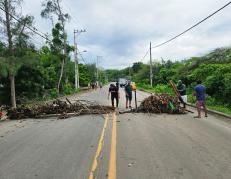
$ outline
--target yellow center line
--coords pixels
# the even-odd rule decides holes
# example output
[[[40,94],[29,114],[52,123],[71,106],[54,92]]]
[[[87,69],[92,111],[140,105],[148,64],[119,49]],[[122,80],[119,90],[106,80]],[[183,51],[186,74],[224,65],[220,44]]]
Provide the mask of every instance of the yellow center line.
[[[108,179],[116,179],[116,112],[114,112],[113,119],[112,133],[111,140],[111,146],[110,157],[109,166],[108,175]]]
[[[109,117],[108,118],[108,113],[105,118],[104,124],[101,134],[98,145],[96,153],[94,157],[93,163],[92,166],[89,177],[89,179],[94,179],[94,173],[97,167],[98,163],[98,157],[99,157],[102,150],[102,145],[103,147],[105,133]]]

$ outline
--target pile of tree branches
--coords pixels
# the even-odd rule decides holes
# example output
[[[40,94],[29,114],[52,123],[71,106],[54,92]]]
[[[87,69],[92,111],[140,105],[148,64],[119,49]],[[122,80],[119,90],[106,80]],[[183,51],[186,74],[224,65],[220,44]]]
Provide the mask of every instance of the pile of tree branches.
[[[64,119],[70,117],[82,115],[87,114],[104,114],[112,112],[112,107],[108,106],[103,106],[98,104],[94,102],[83,100],[77,100],[73,103],[66,98],[66,101],[57,100],[52,102],[53,103],[48,103],[41,105],[36,105],[28,107],[29,106],[22,106],[15,108],[11,108],[7,109],[7,115],[9,119],[16,119],[35,118],[57,117],[60,119]]]
[[[138,112],[155,113],[162,113],[179,114],[184,114],[185,112],[185,110],[181,107],[177,97],[171,96],[167,94],[154,94],[150,96],[142,101],[141,104],[138,108]]]

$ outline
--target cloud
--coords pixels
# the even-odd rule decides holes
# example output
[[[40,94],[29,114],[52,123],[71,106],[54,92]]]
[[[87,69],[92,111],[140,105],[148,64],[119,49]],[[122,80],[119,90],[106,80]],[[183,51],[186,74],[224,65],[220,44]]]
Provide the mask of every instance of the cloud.
[[[62,8],[72,16],[72,20],[67,26],[67,30],[69,37],[69,42],[73,44],[73,29],[86,29],[87,33],[82,34],[78,36],[78,41],[79,47],[83,50],[87,49],[88,54],[84,54],[87,62],[94,62],[97,55],[103,56],[100,65],[105,68],[122,68],[142,58],[149,47],[149,43],[151,40],[153,45],[160,43],[181,32],[205,17],[222,6],[227,3],[227,0],[221,0],[217,1],[213,0],[195,0],[191,1],[179,0],[135,0],[131,1],[117,0],[80,0],[76,1],[72,0],[62,0]],[[230,14],[231,6],[230,6],[199,26],[178,39],[172,42],[167,45],[157,49],[153,49],[153,58],[156,59],[164,58],[174,60],[179,60],[198,55],[204,54],[217,47],[228,46],[231,44],[231,18]],[[50,32],[51,25],[50,21],[42,19],[40,16],[41,8],[41,1],[24,0],[23,12],[33,14],[36,19],[36,25],[42,32]],[[148,62],[148,56],[144,61]]]

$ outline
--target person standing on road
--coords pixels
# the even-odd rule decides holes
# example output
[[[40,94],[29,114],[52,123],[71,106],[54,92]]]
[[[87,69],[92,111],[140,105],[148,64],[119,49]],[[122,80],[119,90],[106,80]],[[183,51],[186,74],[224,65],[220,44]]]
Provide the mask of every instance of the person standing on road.
[[[179,80],[177,85],[177,89],[180,95],[179,99],[182,104],[183,102],[183,107],[186,108],[187,100],[186,90],[186,86],[187,85],[183,84],[182,80]]]
[[[119,82],[117,80],[116,85],[116,86],[118,89],[119,91]]]
[[[205,117],[207,117],[206,99],[206,90],[205,86],[200,83],[202,83],[200,79],[199,81],[198,79],[196,87],[195,86],[193,95],[196,96],[197,101],[196,106],[197,106],[198,116],[193,117],[196,118],[201,118],[201,107],[203,106],[204,111],[205,113]]]
[[[111,93],[111,100],[113,109],[114,107],[114,99],[116,99],[116,106],[118,109],[119,101],[119,90],[114,84],[110,84],[108,98],[108,100]]]
[[[129,108],[131,108],[132,94],[132,89],[131,82],[132,81],[128,80],[126,85],[125,88],[126,103],[126,108],[128,108],[128,102],[129,104]]]

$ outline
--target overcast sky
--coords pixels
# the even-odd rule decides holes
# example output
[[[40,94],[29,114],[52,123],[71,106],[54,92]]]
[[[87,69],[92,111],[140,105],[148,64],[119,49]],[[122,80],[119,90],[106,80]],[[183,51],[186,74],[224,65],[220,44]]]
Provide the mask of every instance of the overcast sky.
[[[151,40],[153,46],[181,32],[205,17],[214,11],[226,4],[229,0],[132,0],[128,1],[122,0],[63,0],[61,4],[63,11],[69,13],[72,18],[67,25],[68,41],[73,44],[73,29],[85,29],[88,31],[78,36],[78,44],[80,51],[87,50],[83,55],[87,63],[96,62],[96,56],[102,56],[99,61],[100,66],[107,68],[121,68],[130,65],[134,62],[138,61],[144,56],[148,49]],[[218,47],[231,46],[231,6],[228,7],[185,35],[170,43],[157,49],[153,49],[153,59],[158,60],[162,59],[180,60],[194,56],[199,56],[205,54]],[[40,18],[41,6],[42,0],[24,0],[22,8],[23,14],[29,14],[35,16],[35,25],[41,32],[51,32],[51,21]],[[148,55],[142,62],[148,62]],[[36,41],[42,41],[38,36]]]

